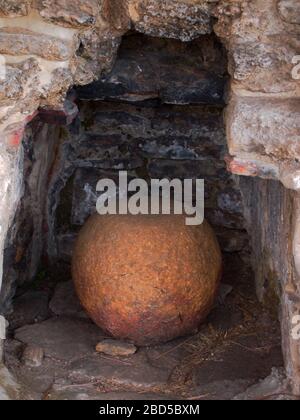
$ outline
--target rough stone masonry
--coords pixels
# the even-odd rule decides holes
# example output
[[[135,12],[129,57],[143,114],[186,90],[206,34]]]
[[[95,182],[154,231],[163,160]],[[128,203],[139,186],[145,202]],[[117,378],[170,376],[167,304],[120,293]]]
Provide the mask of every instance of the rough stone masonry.
[[[292,316],[300,311],[300,165],[300,82],[295,76],[295,61],[300,54],[300,5],[296,0],[78,0],[0,0],[0,43],[1,65],[5,62],[5,75],[0,84],[0,265],[1,267],[6,236],[15,214],[17,204],[22,194],[23,176],[22,164],[23,160],[22,140],[25,126],[37,113],[47,109],[55,110],[68,122],[76,111],[75,106],[65,101],[67,90],[74,85],[84,85],[98,79],[112,68],[123,35],[130,29],[155,37],[176,38],[186,42],[215,31],[227,49],[231,82],[226,113],[227,136],[230,155],[227,159],[228,169],[235,174],[274,180],[270,182],[246,180],[242,182],[245,201],[249,203],[247,216],[254,244],[259,243],[263,249],[256,261],[256,272],[260,282],[268,272],[280,280],[282,295],[282,334],[287,373],[292,383],[294,392],[300,394],[300,344],[292,340],[290,333]],[[282,182],[285,188],[278,188],[278,180]]]

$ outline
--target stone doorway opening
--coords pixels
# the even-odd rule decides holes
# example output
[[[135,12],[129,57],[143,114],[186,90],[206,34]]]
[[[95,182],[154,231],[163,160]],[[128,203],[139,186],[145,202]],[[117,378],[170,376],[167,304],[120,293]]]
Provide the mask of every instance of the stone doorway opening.
[[[253,257],[267,251],[259,230],[260,218],[278,198],[289,208],[291,202],[278,182],[251,180],[231,175],[226,168],[227,146],[223,114],[226,105],[228,84],[226,52],[215,35],[202,36],[189,43],[169,39],[155,38],[131,32],[124,37],[112,71],[90,85],[72,88],[68,96],[68,116],[45,109],[28,125],[24,137],[24,189],[15,220],[8,236],[5,254],[4,279],[1,296],[1,311],[9,321],[8,338],[5,343],[4,356],[6,365],[18,380],[24,397],[36,399],[82,399],[187,398],[196,399],[266,398],[285,387],[279,318],[280,286],[275,275],[259,264],[253,265]],[[196,334],[163,345],[146,348],[125,347],[118,343],[111,343],[105,354],[96,352],[96,345],[107,337],[85,315],[74,292],[70,270],[73,246],[81,226],[95,210],[97,180],[104,178],[117,178],[119,170],[127,170],[132,178],[205,178],[206,217],[215,230],[223,252],[224,270],[219,296],[209,317]],[[274,220],[281,218],[282,205],[272,216]],[[257,387],[258,382],[270,375],[269,379]],[[253,201],[260,202],[254,213]],[[269,236],[276,236],[276,232],[270,228]],[[119,356],[120,351],[128,352],[126,356]]]

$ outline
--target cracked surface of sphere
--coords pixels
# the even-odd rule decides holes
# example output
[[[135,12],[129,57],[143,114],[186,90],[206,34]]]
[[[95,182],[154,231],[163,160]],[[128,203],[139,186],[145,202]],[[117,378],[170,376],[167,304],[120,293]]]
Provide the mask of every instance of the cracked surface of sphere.
[[[207,316],[213,305],[221,274],[222,262],[220,249],[212,229],[206,222],[200,226],[185,226],[185,217],[174,215],[144,216],[121,216],[117,215],[103,216],[96,214],[89,219],[81,231],[75,247],[73,259],[73,277],[77,293],[84,308],[95,323],[106,332],[114,337],[131,341],[138,345],[149,345],[163,342],[192,333]]]

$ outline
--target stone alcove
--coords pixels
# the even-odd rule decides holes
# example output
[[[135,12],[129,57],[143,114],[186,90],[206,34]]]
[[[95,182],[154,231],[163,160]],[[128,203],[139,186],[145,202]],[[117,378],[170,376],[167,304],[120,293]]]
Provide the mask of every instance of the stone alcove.
[[[224,194],[214,201],[224,210],[213,215],[221,221],[225,213],[234,214],[234,222],[226,219],[234,239],[230,244],[221,222],[220,236],[225,240],[223,246],[237,246],[241,252],[248,239],[246,227],[252,243],[258,297],[274,307],[277,299],[282,299],[281,317],[283,346],[287,374],[295,394],[299,392],[298,372],[299,356],[298,343],[291,338],[292,317],[298,313],[298,186],[297,137],[299,133],[299,83],[291,77],[293,57],[299,53],[299,26],[288,1],[249,2],[233,1],[182,1],[162,2],[150,1],[91,1],[86,9],[85,2],[78,1],[75,8],[67,3],[58,1],[46,5],[42,2],[7,2],[2,6],[0,19],[2,43],[1,52],[6,59],[7,75],[1,95],[1,145],[2,199],[0,204],[2,248],[5,244],[4,286],[2,290],[3,311],[10,306],[13,288],[7,287],[9,277],[17,276],[20,282],[36,276],[40,256],[45,255],[54,262],[58,255],[68,259],[68,245],[73,233],[66,224],[66,217],[72,213],[72,228],[82,223],[84,216],[79,208],[70,203],[68,196],[76,196],[73,185],[81,191],[80,183],[87,172],[86,186],[91,184],[91,161],[98,164],[97,170],[106,171],[112,166],[125,163],[146,176],[149,169],[157,174],[176,171],[191,171],[198,175],[199,166],[195,163],[203,151],[183,147],[180,141],[186,120],[207,143],[205,151],[212,166],[206,165],[204,176],[214,177],[214,172],[218,168],[217,178],[223,182],[219,189]],[[175,68],[174,83],[183,84],[182,75],[187,75],[188,58],[200,56],[208,68],[215,65],[224,77],[225,64],[217,53],[213,53],[216,40],[212,34],[212,26],[227,50],[231,80],[226,100],[229,104],[225,114],[229,153],[225,158],[225,136],[213,150],[211,138],[217,139],[222,131],[222,104],[218,102],[223,85],[211,83],[206,91],[200,75],[190,73],[184,84],[192,87],[183,97],[162,78],[162,84],[153,91],[151,74],[147,77],[147,62],[151,62],[155,72],[155,51],[170,51],[158,65],[159,70],[165,62]],[[134,128],[128,124],[129,115],[146,122],[157,120],[157,127],[151,127],[155,139],[166,127],[178,127],[176,147],[161,137],[162,148],[154,140],[142,142],[142,164],[132,152],[128,161],[128,146],[123,141],[117,157],[109,156],[111,145],[108,139],[107,150],[89,152],[82,142],[82,130],[97,139],[106,128],[111,141],[121,135],[132,140]],[[28,213],[34,222],[27,224],[34,248],[27,248],[33,258],[22,267],[24,253],[14,240],[22,241],[18,228],[26,235],[26,222]],[[135,62],[134,54],[139,51],[136,68],[144,66],[143,79],[128,77],[116,60],[118,50],[119,58]],[[174,38],[186,43],[202,39],[202,49],[183,47],[181,52],[179,41],[167,41]],[[252,178],[235,178],[234,189],[223,163],[224,156],[230,172]],[[182,57],[183,69],[171,62],[174,52]],[[113,129],[125,113],[126,119],[121,132]],[[205,98],[203,109],[199,110],[197,94]],[[158,110],[156,102],[160,94],[166,102]],[[110,82],[100,82],[113,69]],[[89,85],[69,92],[70,86]],[[198,122],[205,121],[209,135],[202,135],[206,128]],[[12,259],[21,265],[21,270],[15,270]],[[88,168],[84,168],[79,159],[89,161]],[[145,35],[129,34],[130,28]],[[33,153],[35,162],[31,165],[28,159]],[[28,191],[33,194],[24,201],[24,195]],[[174,158],[180,160],[180,166],[171,162]],[[77,162],[78,168],[74,171],[72,160]],[[47,204],[39,207],[41,197]],[[48,173],[54,175],[49,184]],[[96,79],[96,86],[88,87]],[[45,232],[46,241],[40,233]],[[207,74],[202,78],[207,83]]]

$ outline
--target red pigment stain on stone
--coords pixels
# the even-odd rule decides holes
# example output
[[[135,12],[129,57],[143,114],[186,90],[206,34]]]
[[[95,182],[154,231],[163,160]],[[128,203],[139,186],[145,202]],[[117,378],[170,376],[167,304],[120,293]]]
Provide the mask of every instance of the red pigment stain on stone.
[[[22,141],[24,132],[24,128],[22,128],[18,130],[11,134],[8,141],[8,145],[11,147],[15,147],[15,148],[19,147]]]
[[[18,148],[20,145],[22,141],[24,134],[25,129],[27,124],[31,122],[38,114],[38,111],[36,111],[34,112],[28,116],[26,118],[22,127],[15,131],[11,133],[8,139],[8,145],[11,147]]]
[[[252,162],[243,161],[235,160],[235,158],[231,156],[225,156],[225,161],[227,165],[227,170],[232,173],[237,175],[248,176],[257,176],[258,172],[257,166]]]

